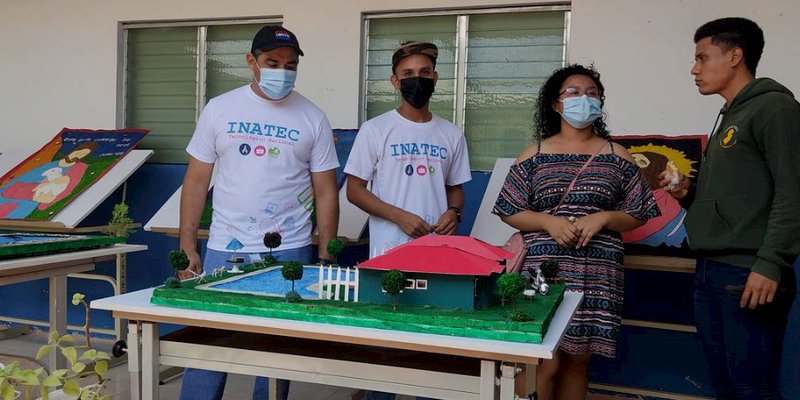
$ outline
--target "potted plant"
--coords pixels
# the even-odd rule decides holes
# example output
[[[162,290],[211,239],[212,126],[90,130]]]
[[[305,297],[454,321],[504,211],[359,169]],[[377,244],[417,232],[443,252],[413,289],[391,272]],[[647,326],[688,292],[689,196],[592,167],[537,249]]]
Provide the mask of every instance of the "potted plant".
[[[51,351],[59,351],[68,361],[69,367],[64,369],[56,369],[48,374],[44,368],[28,369],[22,369],[16,361],[0,369],[0,400],[10,400],[20,398],[24,400],[40,399],[45,400],[77,399],[88,400],[110,400],[110,395],[102,393],[109,381],[107,375],[109,355],[104,352],[96,350],[90,347],[89,330],[90,322],[88,304],[83,300],[84,296],[77,292],[72,298],[73,305],[84,304],[86,319],[85,329],[87,337],[87,344],[83,346],[74,345],[74,341],[71,335],[61,335],[57,332],[51,332],[48,338],[48,343],[42,346],[37,353],[36,358],[41,359]],[[92,377],[97,381],[82,387],[78,380]]]
[[[133,220],[129,216],[129,206],[123,202],[117,204],[113,207],[111,219],[104,229],[105,233],[111,236],[123,237],[127,238],[132,233],[136,231],[135,224]]]

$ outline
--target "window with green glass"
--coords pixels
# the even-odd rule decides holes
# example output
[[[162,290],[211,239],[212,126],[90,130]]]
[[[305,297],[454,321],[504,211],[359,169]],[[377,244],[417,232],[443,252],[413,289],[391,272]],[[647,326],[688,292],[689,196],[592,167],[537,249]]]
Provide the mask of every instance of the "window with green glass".
[[[189,159],[185,149],[194,130],[196,121],[203,106],[211,98],[245,84],[252,79],[250,70],[246,67],[245,54],[249,52],[253,36],[264,24],[281,22],[273,20],[255,23],[203,24],[187,26],[149,26],[145,24],[137,24],[123,27],[126,39],[124,101],[124,127],[152,129],[138,147],[155,150],[152,162],[185,162]]]
[[[431,105],[431,111],[461,127],[467,137],[471,168],[475,170],[490,171],[496,159],[502,157],[516,157],[533,138],[533,113],[539,88],[551,73],[565,64],[565,36],[568,14],[567,7],[534,7],[521,10],[479,10],[441,15],[367,16],[366,21],[367,42],[366,49],[365,84],[363,120],[369,119],[395,107],[400,103],[399,93],[395,91],[388,79],[391,73],[391,56],[394,48],[404,41],[413,40],[433,42],[440,48],[437,69],[440,78]]]

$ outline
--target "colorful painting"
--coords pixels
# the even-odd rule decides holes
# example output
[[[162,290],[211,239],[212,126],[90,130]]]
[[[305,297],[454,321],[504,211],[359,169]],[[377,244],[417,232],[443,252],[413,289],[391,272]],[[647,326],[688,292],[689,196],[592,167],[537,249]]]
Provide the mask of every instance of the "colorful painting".
[[[648,221],[645,225],[622,235],[626,245],[626,254],[635,254],[691,257],[687,242],[687,236],[683,222],[687,211],[664,189],[659,186],[658,175],[665,170],[670,162],[682,174],[694,180],[697,176],[707,140],[707,135],[667,136],[656,135],[638,136],[614,136],[614,141],[626,147],[641,169],[653,192],[662,215]]]
[[[98,180],[106,173],[145,136],[148,130],[91,130],[65,128],[43,147],[0,178],[0,219],[43,221],[49,220],[75,198],[79,194]]]
[[[82,250],[113,245],[117,243],[124,243],[125,237],[117,237],[93,235],[60,234],[40,233],[6,233],[0,235],[0,259],[17,258],[62,252]]]

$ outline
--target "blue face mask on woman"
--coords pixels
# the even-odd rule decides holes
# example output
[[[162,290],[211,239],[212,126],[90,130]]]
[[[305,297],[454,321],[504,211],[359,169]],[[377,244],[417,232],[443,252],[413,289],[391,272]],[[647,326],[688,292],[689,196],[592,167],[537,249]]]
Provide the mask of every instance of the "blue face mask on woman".
[[[583,129],[590,125],[602,115],[601,108],[601,103],[599,99],[594,98],[583,95],[579,97],[570,97],[560,100],[563,104],[562,118],[569,124],[577,129]]]
[[[292,70],[267,68],[260,68],[260,78],[258,85],[264,94],[271,99],[278,100],[287,97],[294,88],[297,72]]]

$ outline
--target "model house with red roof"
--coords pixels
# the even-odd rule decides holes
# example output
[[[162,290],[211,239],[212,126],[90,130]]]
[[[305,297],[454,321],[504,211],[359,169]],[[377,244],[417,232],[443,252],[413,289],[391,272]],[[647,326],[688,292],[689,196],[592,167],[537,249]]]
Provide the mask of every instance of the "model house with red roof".
[[[398,303],[405,304],[471,310],[488,307],[490,297],[493,291],[497,276],[505,271],[506,259],[513,257],[511,253],[474,238],[461,236],[427,235],[397,247],[382,255],[373,258],[358,265],[360,272],[360,302],[390,303],[393,298],[382,290],[381,277],[385,272],[395,269],[402,271],[407,279],[407,286],[399,296]]]

